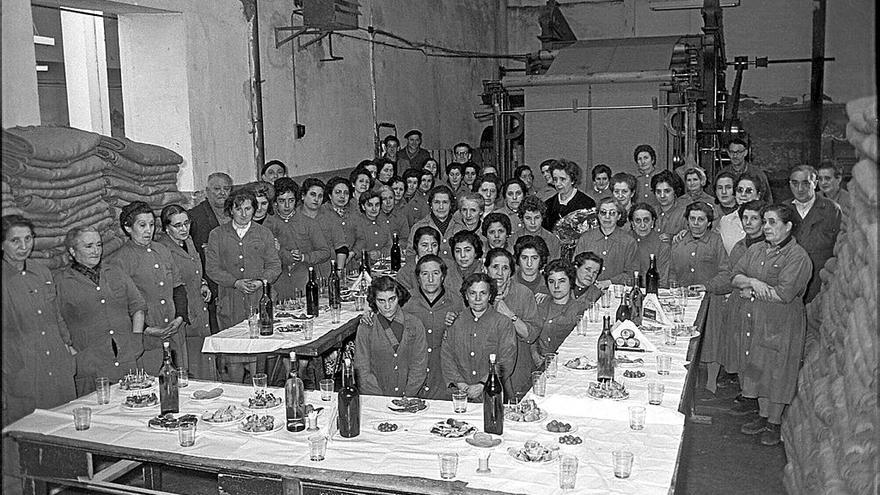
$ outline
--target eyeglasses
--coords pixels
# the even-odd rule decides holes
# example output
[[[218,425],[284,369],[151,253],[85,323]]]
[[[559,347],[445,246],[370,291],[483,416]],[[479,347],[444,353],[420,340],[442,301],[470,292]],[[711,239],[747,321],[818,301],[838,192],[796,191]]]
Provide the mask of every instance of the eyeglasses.
[[[747,150],[746,149],[743,149],[739,150],[728,150],[729,154],[734,154],[738,155],[746,153]]]
[[[756,191],[752,188],[748,187],[737,187],[736,190],[737,193],[746,194],[751,194],[755,192]]]
[[[191,222],[192,221],[188,220],[181,223],[175,223],[169,225],[172,227],[177,229],[188,228],[191,224]]]
[[[619,213],[617,210],[599,210],[598,214],[601,216],[615,216]]]

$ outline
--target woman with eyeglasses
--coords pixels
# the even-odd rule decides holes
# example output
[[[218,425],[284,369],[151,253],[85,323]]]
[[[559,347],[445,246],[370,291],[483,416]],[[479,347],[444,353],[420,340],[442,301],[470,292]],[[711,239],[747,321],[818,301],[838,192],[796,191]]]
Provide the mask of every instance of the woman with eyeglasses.
[[[204,338],[211,334],[208,322],[207,302],[211,299],[212,295],[202,272],[201,262],[190,235],[190,219],[188,213],[180,205],[172,204],[163,208],[160,218],[164,234],[159,236],[157,241],[168,248],[182,278],[187,294],[188,323],[181,327],[186,340],[189,375],[196,379],[216,381],[219,379],[215,360],[212,354],[202,353]]]
[[[621,211],[614,198],[603,198],[600,202],[598,209],[599,219],[599,226],[582,234],[576,245],[575,252],[593,251],[603,257],[604,262],[599,277],[599,287],[606,288],[613,283],[624,284],[631,278],[633,271],[638,270],[637,246],[636,242],[629,233],[618,227],[618,219],[621,215]]]

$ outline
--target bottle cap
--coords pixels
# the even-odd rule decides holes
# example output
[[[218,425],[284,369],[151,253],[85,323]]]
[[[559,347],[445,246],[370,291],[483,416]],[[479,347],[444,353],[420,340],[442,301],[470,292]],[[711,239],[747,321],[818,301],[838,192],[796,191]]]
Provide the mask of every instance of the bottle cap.
[[[488,355],[490,356],[489,357],[490,361],[494,362],[496,359],[496,354],[492,353]]]
[[[163,346],[166,350],[167,349],[170,347],[170,342],[166,341],[163,342]]]
[[[296,352],[294,351],[291,351],[289,354],[290,356],[292,366],[295,363],[296,359]]]

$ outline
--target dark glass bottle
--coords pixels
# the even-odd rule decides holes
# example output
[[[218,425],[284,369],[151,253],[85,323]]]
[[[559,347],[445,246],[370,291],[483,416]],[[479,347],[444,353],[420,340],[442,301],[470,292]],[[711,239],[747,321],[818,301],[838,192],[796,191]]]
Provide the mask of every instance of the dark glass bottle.
[[[503,396],[503,390],[501,382],[496,371],[496,355],[491,353],[489,357],[490,363],[489,375],[483,390],[483,404],[484,432],[499,435],[503,434],[504,413]]]
[[[337,308],[341,306],[341,283],[338,274],[335,260],[331,262],[331,270],[330,275],[328,278],[328,289],[329,303],[332,308]]]
[[[398,233],[394,232],[393,235],[393,241],[392,246],[390,252],[390,266],[391,270],[396,271],[400,270],[402,264],[401,251],[399,243]]]
[[[360,420],[361,416],[360,397],[358,389],[355,380],[355,373],[350,358],[345,358],[343,368],[342,385],[338,394],[338,425],[340,437],[349,438],[358,436],[360,432]]]
[[[368,252],[366,250],[362,250],[361,257],[361,262],[359,270],[360,273],[366,273],[371,274],[370,263]]]
[[[309,266],[309,275],[305,290],[306,294],[306,314],[313,317],[319,316],[319,288],[314,270],[314,267]]]
[[[655,254],[651,253],[649,256],[650,260],[649,268],[645,275],[645,284],[646,294],[652,294],[657,295],[659,286],[659,274],[657,270]]]
[[[286,424],[287,431],[296,432],[303,431],[306,427],[305,409],[304,386],[302,381],[298,376],[298,363],[295,352],[290,352],[290,356],[291,368],[290,375],[285,384]]]
[[[611,323],[610,316],[603,316],[603,329],[598,339],[597,346],[597,382],[611,382],[614,378],[614,361],[616,345],[611,332]]]
[[[271,298],[271,288],[269,282],[263,279],[263,293],[259,301],[259,313],[260,335],[263,336],[271,336],[274,331],[274,305]]]
[[[622,291],[621,294],[619,306],[616,313],[616,321],[622,321],[626,320],[631,319],[631,309],[627,300],[629,295],[624,291]]]
[[[170,347],[170,343],[166,341],[163,344],[163,364],[159,371],[159,394],[160,410],[161,414],[179,412],[179,399],[178,374],[173,362]]]
[[[634,285],[629,295],[629,302],[631,313],[631,319],[636,325],[640,325],[642,321],[643,296],[641,290],[637,284]],[[634,271],[634,281],[639,280],[639,271]]]

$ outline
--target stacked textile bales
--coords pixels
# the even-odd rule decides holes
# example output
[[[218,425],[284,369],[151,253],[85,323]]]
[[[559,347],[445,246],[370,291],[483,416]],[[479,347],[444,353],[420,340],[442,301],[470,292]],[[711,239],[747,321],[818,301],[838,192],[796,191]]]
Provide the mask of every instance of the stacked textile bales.
[[[73,227],[92,226],[102,233],[105,257],[120,247],[125,238],[118,224],[118,209],[133,200],[145,201],[157,211],[169,203],[182,203],[187,200],[177,189],[177,173],[183,157],[172,151],[158,146],[134,142],[124,138],[114,138],[67,127],[32,126],[6,129],[2,134],[2,214],[20,214],[34,222],[36,238],[32,257],[47,262],[50,268],[63,267],[69,260],[63,245],[65,234]]]
[[[848,117],[847,136],[862,158],[853,168],[853,179],[849,184],[853,208],[847,218],[846,233],[839,236],[835,248],[835,257],[829,260],[820,274],[823,280],[822,291],[808,308],[809,321],[807,348],[798,383],[798,392],[784,420],[783,433],[788,461],[784,479],[788,492],[794,494],[857,494],[876,493],[880,480],[877,469],[878,449],[878,342],[877,295],[878,252],[877,141],[878,128],[876,96],[850,102],[847,106]]]

